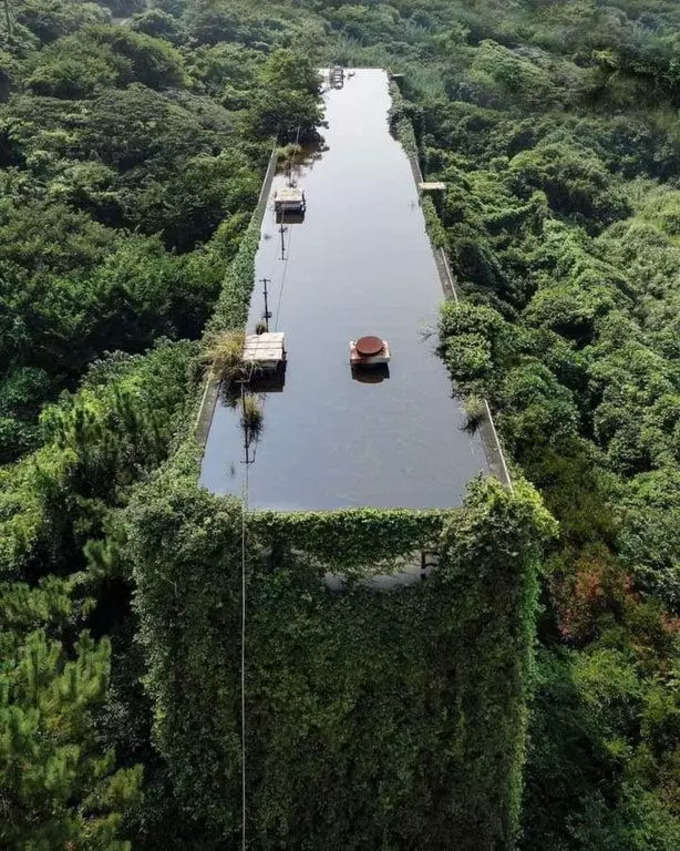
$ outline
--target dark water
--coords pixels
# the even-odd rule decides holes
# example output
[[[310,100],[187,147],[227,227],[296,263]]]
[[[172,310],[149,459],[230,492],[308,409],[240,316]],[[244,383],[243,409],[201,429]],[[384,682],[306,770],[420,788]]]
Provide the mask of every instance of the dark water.
[[[263,430],[249,452],[256,459],[249,467],[249,507],[290,510],[369,506],[420,508],[453,506],[460,502],[467,479],[488,468],[481,440],[462,430],[465,418],[459,402],[452,400],[448,376],[423,332],[434,327],[443,294],[427,237],[410,166],[401,146],[390,136],[386,116],[391,103],[384,71],[361,69],[340,89],[326,93],[328,129],[323,131],[328,150],[299,169],[298,184],[306,193],[307,211],[302,223],[288,225],[284,236],[286,261],[281,259],[281,239],[271,202],[263,223],[256,278],[270,277],[270,329],[285,331],[288,357],[284,391],[263,395]],[[243,438],[239,414],[219,401],[207,441],[200,483],[213,492],[240,492],[245,472]],[[351,378],[348,340],[374,333],[390,341],[392,356],[388,378],[379,383],[362,383]],[[255,284],[248,329],[251,334],[264,309],[261,284]],[[281,175],[272,188],[286,183]]]

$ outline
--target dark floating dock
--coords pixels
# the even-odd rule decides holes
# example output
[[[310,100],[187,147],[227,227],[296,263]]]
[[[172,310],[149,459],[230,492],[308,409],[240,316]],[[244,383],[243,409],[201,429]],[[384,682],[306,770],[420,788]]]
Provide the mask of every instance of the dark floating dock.
[[[270,279],[268,300],[269,332],[285,332],[285,378],[269,388],[266,381],[254,387],[262,409],[262,429],[248,454],[249,504],[252,509],[317,510],[364,506],[416,508],[450,507],[460,504],[468,479],[491,468],[480,436],[465,430],[466,418],[461,402],[451,398],[451,386],[444,367],[434,353],[435,339],[426,335],[436,327],[438,309],[444,296],[419,205],[419,195],[406,154],[389,133],[387,116],[390,105],[387,75],[382,70],[359,69],[348,87],[328,90],[325,95],[328,128],[322,130],[326,145],[322,152],[313,152],[294,170],[295,184],[310,202],[302,219],[277,221],[273,197],[287,186],[287,175],[276,176],[263,223],[255,279]],[[246,469],[239,413],[220,394],[207,439],[200,482],[214,492],[240,494]],[[348,363],[348,343],[365,329],[377,329],[390,346],[390,365],[357,376]],[[261,286],[254,284],[247,334],[253,334],[265,311]]]

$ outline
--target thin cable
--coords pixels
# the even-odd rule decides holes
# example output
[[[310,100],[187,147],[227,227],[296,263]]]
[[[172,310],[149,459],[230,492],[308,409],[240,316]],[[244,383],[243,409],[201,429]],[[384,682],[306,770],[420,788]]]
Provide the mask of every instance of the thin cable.
[[[246,515],[249,492],[249,464],[246,452],[245,476],[243,480],[242,497],[241,550],[242,561],[241,568],[241,671],[240,675],[241,681],[241,734],[242,756],[241,776],[242,794],[242,850],[246,851],[246,701],[245,696],[246,634]],[[243,382],[241,386],[243,406],[245,398],[245,392]]]

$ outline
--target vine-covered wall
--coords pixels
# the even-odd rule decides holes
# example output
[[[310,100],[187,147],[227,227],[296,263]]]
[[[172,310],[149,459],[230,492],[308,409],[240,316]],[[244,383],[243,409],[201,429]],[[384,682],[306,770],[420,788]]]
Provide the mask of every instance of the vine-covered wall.
[[[486,849],[511,847],[517,828],[525,731],[526,697],[531,667],[537,560],[540,540],[553,529],[533,490],[520,483],[513,496],[494,480],[473,482],[464,508],[443,512],[346,511],[312,515],[247,514],[247,789],[248,833],[256,848],[429,848]],[[193,813],[209,820],[224,840],[234,840],[240,830],[240,658],[241,504],[197,490],[192,476],[169,469],[148,483],[121,518],[125,550],[135,570],[141,631],[148,662],[148,687],[154,702],[156,740],[169,763],[181,800],[190,801]],[[440,567],[419,586],[377,594],[350,580],[371,574],[371,565],[412,551],[415,542],[434,542],[440,554]],[[320,579],[327,565],[350,576],[349,591],[329,591]]]

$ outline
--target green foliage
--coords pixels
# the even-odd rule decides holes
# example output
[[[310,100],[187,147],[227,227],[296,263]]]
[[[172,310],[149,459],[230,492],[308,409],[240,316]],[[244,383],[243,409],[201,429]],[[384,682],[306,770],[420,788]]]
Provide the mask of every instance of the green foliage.
[[[76,0],[65,0],[59,3],[47,2],[43,0],[18,0],[8,5],[13,34],[5,33],[12,47],[22,49],[34,45],[34,39],[39,43],[49,43],[89,25],[105,23],[107,19],[107,14],[93,3]],[[7,15],[3,14],[1,21],[3,28],[7,29]]]
[[[282,143],[293,141],[314,139],[318,133],[316,129],[323,119],[319,103],[320,79],[317,67],[310,57],[289,49],[281,49],[272,53],[261,70],[258,81],[259,85],[252,97],[252,104],[247,117],[254,136],[267,139],[275,134]]]
[[[233,330],[219,333],[206,341],[206,346],[203,357],[205,361],[219,379],[228,383],[239,377],[244,375],[243,349],[245,342],[245,334],[241,331]]]
[[[153,468],[166,456],[183,417],[188,370],[195,347],[187,343],[172,344],[166,341],[147,355],[127,356],[120,353],[94,365],[82,390],[73,396],[64,395],[59,404],[47,409],[41,417],[45,447],[14,466],[0,469],[0,576],[29,579],[51,571],[62,572],[77,569],[82,563],[82,547],[89,538],[99,535],[107,508],[125,501],[127,489],[144,471]]]
[[[0,253],[0,286],[5,374],[1,379],[7,392],[0,411],[0,453],[6,461],[37,445],[36,415],[42,405],[79,377],[90,360],[108,349],[142,350],[160,336],[198,337],[216,298],[228,259],[235,253],[246,213],[254,202],[258,185],[247,156],[231,149],[215,154],[232,132],[220,107],[212,114],[201,99],[188,94],[181,104],[136,83],[123,91],[108,90],[94,100],[65,108],[54,100],[40,98],[43,121],[33,123],[35,98],[21,97],[8,106],[7,132],[15,146],[12,161],[26,163],[24,171],[13,167],[7,178],[9,191],[0,211],[0,228],[4,249]],[[181,259],[164,251],[157,238],[145,239],[113,230],[125,225],[150,233],[161,232],[166,245],[187,252]],[[33,397],[20,397],[18,376],[40,375]]]
[[[219,97],[228,92],[233,99],[238,92],[244,102],[237,108],[247,108],[249,101],[251,87],[254,83],[258,69],[264,59],[259,52],[239,44],[220,43],[213,46],[201,45],[191,52],[185,59],[187,71],[196,85],[202,90]]]
[[[316,68],[337,61],[404,71],[390,119],[393,130],[428,175],[447,184],[437,212],[427,198],[422,206],[433,243],[446,250],[464,302],[444,307],[439,348],[458,390],[490,398],[505,445],[559,520],[561,533],[541,579],[543,607],[521,842],[525,850],[594,848],[673,849],[678,847],[678,487],[680,391],[678,40],[680,14],[673,0],[543,2],[395,0],[394,4],[172,0],[103,2],[12,0],[0,16],[0,461],[25,460],[0,469],[0,565],[3,577],[30,579],[88,569],[89,582],[0,587],[5,682],[11,681],[11,711],[26,721],[31,787],[0,830],[3,845],[117,847],[128,834],[138,847],[218,848],[233,842],[239,826],[237,650],[240,506],[196,490],[195,452],[185,438],[187,389],[199,378],[195,346],[164,342],[145,356],[116,354],[87,367],[107,349],[141,352],[162,336],[198,338],[219,296],[212,331],[244,327],[260,221],[250,217],[271,140],[312,139],[320,120]],[[516,527],[519,504],[474,490],[467,508],[449,515],[354,512],[297,516],[249,515],[249,699],[253,843],[264,846],[371,847],[511,845],[517,823],[533,594],[532,548]],[[358,582],[368,569],[391,570],[404,548],[438,539],[441,573],[424,587],[375,596]],[[118,828],[124,808],[91,766],[108,763],[111,747],[148,766],[147,800]],[[100,674],[81,681],[86,704],[30,704],[19,681],[30,652],[45,660],[45,693],[95,660]],[[151,750],[128,609],[133,569],[140,580],[138,600],[160,745],[170,764]],[[87,612],[99,629],[112,634],[115,689],[101,702],[106,642],[74,648],[73,639]],[[62,746],[80,750],[71,792],[62,770],[52,792],[44,781]],[[171,467],[141,490],[122,516],[135,484],[166,459],[177,438],[184,446]],[[348,574],[350,590],[338,596],[324,590],[319,578],[327,567]],[[171,834],[179,810],[188,827]],[[110,27],[110,13],[133,20]],[[130,797],[138,780],[123,776]],[[94,613],[83,595],[100,597]]]
[[[93,713],[104,697],[109,676],[110,646],[106,639],[96,643],[84,632],[76,643],[73,658],[69,658],[60,644],[48,638],[43,630],[39,629],[22,636],[18,632],[3,633],[1,644],[3,664],[0,674],[0,720],[4,732],[0,745],[0,795],[5,805],[0,837],[6,847],[52,848],[73,845],[125,849],[131,846],[121,838],[122,816],[138,799],[142,768],[116,769],[114,752],[102,747],[98,740]],[[27,603],[27,597],[20,587],[14,587],[8,595],[19,603],[18,597]],[[39,598],[31,602],[44,610],[43,590],[32,593]],[[50,604],[64,605],[53,598]]]
[[[86,271],[104,258],[118,242],[118,235],[95,222],[82,213],[74,211],[62,205],[49,205],[38,202],[20,205],[5,198],[0,209],[0,257],[6,270],[14,271],[18,265],[32,273],[49,271],[53,274],[62,274],[74,269]]]
[[[219,274],[224,262],[217,251],[204,251],[178,258],[166,252],[158,239],[132,237],[124,241],[93,269],[87,270],[85,265],[56,276],[7,264],[7,275],[0,277],[0,300],[4,306],[6,331],[0,350],[8,367],[2,386],[5,392],[0,407],[3,418],[0,444],[7,459],[11,459],[23,448],[30,448],[36,441],[35,417],[42,404],[55,396],[64,379],[80,375],[92,359],[107,350],[121,349],[134,352],[152,344],[162,334],[172,337],[196,337],[200,332],[219,287]],[[69,250],[66,242],[53,247],[61,253]],[[40,247],[45,251],[51,246],[46,239]],[[64,265],[73,263],[72,258],[64,255]],[[76,234],[72,230],[67,239],[73,243]],[[36,263],[35,254],[24,262]]]
[[[51,99],[19,97],[7,106],[7,134],[11,143],[11,165],[26,162],[26,170],[8,174],[9,194],[51,198],[78,207],[110,226],[136,228],[150,234],[161,231],[168,246],[190,251],[199,242],[208,241],[221,219],[253,206],[257,183],[249,159],[229,144],[233,135],[233,122],[225,109],[201,96],[159,93],[136,83],[123,90],[107,89],[93,100],[63,106]],[[37,104],[41,117],[39,126],[33,123]]]
[[[143,33],[137,33],[115,27],[92,27],[58,40],[37,54],[34,68],[27,80],[27,85],[35,94],[70,99],[88,97],[106,87],[124,87],[133,82],[138,82],[155,89],[181,87],[185,80],[180,56],[168,45]]]
[[[430,513],[363,511],[300,515],[255,514],[246,516],[248,595],[247,682],[249,831],[255,842],[268,848],[286,841],[302,847],[423,844],[476,848],[511,843],[517,829],[536,587],[535,572],[540,539],[554,533],[554,524],[529,486],[519,484],[515,498],[490,480],[473,486],[464,509]],[[218,498],[196,488],[194,476],[168,468],[140,490],[122,517],[126,559],[134,565],[142,635],[149,663],[148,687],[155,706],[155,732],[181,798],[229,841],[239,830],[240,775],[238,680],[240,646],[238,624],[241,553],[241,508],[235,500]],[[379,595],[354,583],[346,593],[329,592],[321,580],[328,567],[360,579],[426,542],[438,549],[442,563],[423,586]]]
[[[545,192],[551,207],[558,213],[575,216],[586,225],[593,221],[606,225],[619,218],[624,218],[630,211],[624,200],[611,189],[609,176],[595,157],[587,151],[555,144],[539,146],[532,150],[519,153],[510,161],[509,168],[514,190],[521,196],[526,196],[532,190],[539,189]]]
[[[66,48],[64,59],[57,55],[53,58],[46,56],[43,62],[36,67],[26,83],[36,95],[69,99],[85,98],[103,87],[115,84],[117,77],[114,69],[102,63],[102,56],[87,54],[76,56]]]
[[[492,383],[494,370],[501,364],[507,363],[512,356],[514,345],[512,329],[495,310],[488,307],[473,305],[467,302],[459,302],[449,301],[444,304],[441,311],[439,332],[440,340],[440,352],[454,380],[458,386],[488,385]]]
[[[501,416],[501,427],[506,439],[520,457],[530,453],[539,445],[550,444],[564,447],[568,442],[569,438],[576,435],[579,423],[579,414],[570,391],[559,382],[550,370],[538,361],[527,361],[508,372],[505,377],[504,396],[510,416]]]
[[[636,475],[622,494],[618,509],[621,519],[619,538],[623,559],[632,566],[639,585],[663,600],[674,613],[680,612],[680,571],[678,531],[678,512],[680,508],[679,477],[674,467]]]
[[[39,440],[39,429],[35,419],[40,403],[51,395],[52,383],[47,372],[41,368],[31,367],[20,367],[9,370],[0,382],[0,464],[9,461],[16,455],[34,448]]]
[[[422,199],[422,207],[427,229],[432,243],[437,248],[443,248],[447,245],[448,239],[446,231],[442,224],[433,201],[429,196]]]
[[[483,40],[475,52],[464,81],[458,85],[469,98],[472,94],[477,102],[496,106],[513,102],[530,109],[555,104],[564,93],[564,89],[559,89],[543,65],[549,63],[552,59],[535,51],[528,56],[507,48],[491,40]]]
[[[665,731],[674,729],[678,622],[676,489],[678,400],[676,193],[678,139],[669,116],[678,106],[672,70],[678,10],[670,4],[620,3],[616,8],[586,1],[578,4],[531,3],[502,7],[486,1],[456,13],[466,30],[441,36],[430,59],[443,73],[444,92],[419,84],[418,71],[408,68],[405,89],[419,111],[418,154],[432,177],[448,185],[441,213],[451,264],[468,303],[443,307],[439,349],[457,388],[489,396],[506,449],[539,488],[562,528],[544,585],[539,680],[531,725],[522,848],[672,848],[678,843],[677,754]],[[667,751],[657,745],[652,727],[658,722]],[[657,720],[648,728],[644,721],[648,711]]]
[[[7,628],[21,633],[44,628],[49,635],[65,628],[74,626],[80,614],[72,593],[79,582],[79,576],[75,576],[65,580],[52,576],[45,578],[36,586],[30,586],[24,583],[0,582],[0,593],[4,622]],[[89,603],[85,599],[81,608],[85,609]]]
[[[331,512],[298,512],[287,514],[271,512],[259,512],[250,518],[250,523],[257,533],[267,538],[275,548],[284,545],[303,550],[310,556],[340,572],[350,570],[358,575],[369,566],[386,559],[393,560],[411,548],[426,549],[434,544],[440,535],[446,512],[434,511],[420,512],[403,510],[351,509]]]
[[[187,160],[183,172],[168,180],[162,194],[156,190],[145,194],[140,200],[139,217],[148,231],[162,230],[165,241],[181,251],[185,251],[208,239],[228,216],[252,207],[257,197],[257,180],[244,159],[235,152],[222,152],[216,156],[200,155]],[[162,203],[159,207],[159,194]]]
[[[240,242],[238,251],[228,268],[213,316],[209,324],[210,332],[216,332],[244,328],[246,323],[250,296],[254,283],[255,256],[258,248],[260,235],[260,219],[256,215],[249,224]]]
[[[100,5],[104,6],[110,10],[113,16],[120,17],[128,16],[140,11],[144,8],[145,4],[144,0],[99,0]]]
[[[161,38],[174,44],[182,40],[183,32],[181,26],[173,16],[167,12],[157,8],[152,8],[137,14],[133,16],[130,22],[130,27],[133,31],[142,33],[155,38]]]

